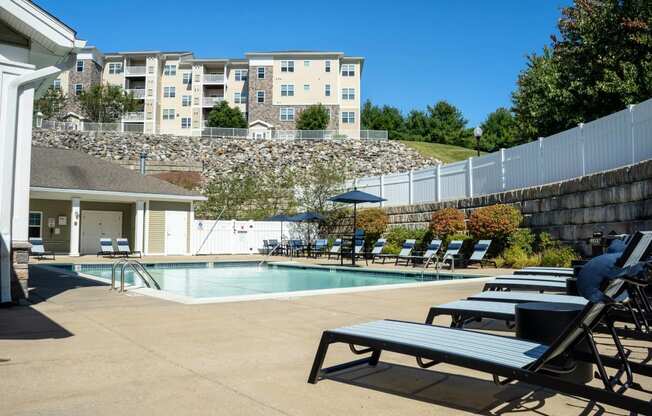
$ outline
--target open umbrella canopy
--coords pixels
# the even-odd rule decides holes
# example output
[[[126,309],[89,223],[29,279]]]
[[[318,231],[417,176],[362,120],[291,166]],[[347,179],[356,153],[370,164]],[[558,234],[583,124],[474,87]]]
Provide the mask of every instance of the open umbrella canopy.
[[[325,217],[320,214],[313,212],[306,212],[304,213],[297,214],[295,215],[290,217],[287,221],[294,222],[315,222],[324,221]]]
[[[375,195],[357,190],[353,190],[330,198],[328,199],[333,202],[350,203],[356,204],[359,203],[376,203],[387,200]]]
[[[270,221],[283,222],[290,221],[291,216],[284,214],[278,214],[273,216],[272,216],[265,219],[264,221]]]

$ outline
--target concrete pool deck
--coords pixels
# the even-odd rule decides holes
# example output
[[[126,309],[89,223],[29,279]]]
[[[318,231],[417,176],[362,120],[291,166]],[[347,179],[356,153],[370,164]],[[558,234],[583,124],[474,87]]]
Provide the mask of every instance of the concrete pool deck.
[[[311,386],[306,381],[322,330],[382,318],[423,321],[430,305],[459,299],[480,291],[482,283],[468,282],[428,287],[219,304],[185,305],[140,295],[110,293],[105,285],[36,268],[30,277],[31,305],[0,309],[0,383],[2,415],[338,415],[427,415],[452,414],[627,415],[623,411],[522,384],[498,388],[487,375],[441,364],[429,370],[417,369],[412,359],[389,353],[383,355],[379,367],[350,370]],[[326,365],[353,359],[347,347],[336,345],[330,350]],[[635,359],[644,359],[648,353],[647,345],[626,341]],[[636,377],[650,391],[652,379]],[[449,324],[444,317],[438,323]]]

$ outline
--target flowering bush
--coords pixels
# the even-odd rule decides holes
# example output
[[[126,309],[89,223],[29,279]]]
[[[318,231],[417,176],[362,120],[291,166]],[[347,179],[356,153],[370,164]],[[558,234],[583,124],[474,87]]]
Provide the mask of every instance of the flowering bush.
[[[454,208],[444,208],[433,213],[430,223],[430,229],[434,235],[442,238],[446,236],[457,232],[464,231],[465,227],[465,217],[463,212]]]

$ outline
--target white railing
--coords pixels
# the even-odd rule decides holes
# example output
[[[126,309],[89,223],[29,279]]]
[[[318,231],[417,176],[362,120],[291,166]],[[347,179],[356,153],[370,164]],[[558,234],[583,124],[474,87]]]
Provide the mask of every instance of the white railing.
[[[287,239],[292,229],[288,223],[256,221],[246,221],[224,220],[220,221],[208,220],[194,220],[191,230],[191,246],[193,254],[257,254],[263,252],[263,240],[275,239],[280,241],[282,228]]]
[[[145,97],[145,89],[127,89],[126,92],[129,93],[133,94],[134,98],[139,99],[144,99]]]
[[[144,121],[144,112],[128,112],[130,113],[125,113],[122,118],[123,121]]]
[[[226,98],[222,97],[204,97],[203,100],[203,106],[206,107],[212,107],[216,104],[222,101]]]
[[[652,99],[621,111],[548,137],[479,157],[473,157],[463,161],[440,165],[425,169],[387,175],[359,178],[347,184],[349,188],[356,187],[361,190],[384,197],[387,201],[381,204],[385,206],[415,204],[459,199],[548,184],[625,166],[652,158]]]
[[[204,83],[213,84],[223,84],[225,80],[225,78],[224,74],[212,74],[208,73],[210,74],[204,74],[203,77],[203,81]]]
[[[126,66],[125,71],[125,75],[145,75],[146,71],[146,66]]]
[[[201,131],[201,137],[255,139],[300,140],[358,139],[377,140],[388,135],[386,131],[363,130],[358,132],[349,130],[344,131],[330,130],[270,130],[264,131],[253,129],[237,128],[204,127]],[[42,120],[40,128],[54,130],[102,131],[143,132],[143,124],[136,124],[144,121],[144,113],[140,112],[124,113],[122,119],[123,123],[99,123],[81,122],[77,123]]]

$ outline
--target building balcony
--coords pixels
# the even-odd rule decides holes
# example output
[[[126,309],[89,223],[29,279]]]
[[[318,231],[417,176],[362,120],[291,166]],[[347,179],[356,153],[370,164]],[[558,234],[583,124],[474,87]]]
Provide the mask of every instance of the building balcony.
[[[146,72],[146,66],[126,66],[125,71],[125,75],[128,76],[145,76]]]
[[[224,84],[225,80],[225,78],[224,74],[204,74],[203,77],[203,83],[206,84]]]
[[[128,112],[130,113],[125,113],[122,118],[123,121],[128,122],[140,122],[144,121],[144,112]]]
[[[133,94],[134,98],[137,99],[144,99],[145,97],[145,89],[126,89],[127,93],[129,93]]]
[[[203,107],[212,107],[216,104],[222,101],[224,101],[224,96],[219,96],[221,97],[204,97],[203,100]]]

